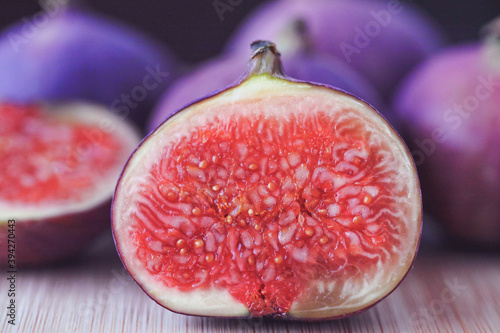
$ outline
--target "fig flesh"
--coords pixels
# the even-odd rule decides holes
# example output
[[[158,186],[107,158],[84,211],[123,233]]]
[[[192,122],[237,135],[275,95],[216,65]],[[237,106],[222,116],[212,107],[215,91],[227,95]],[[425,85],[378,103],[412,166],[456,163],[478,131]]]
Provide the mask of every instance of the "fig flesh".
[[[138,135],[132,127],[101,106],[79,103],[71,104],[38,106],[0,105],[0,158],[2,162],[0,169],[0,247],[8,249],[8,240],[13,240],[16,246],[11,258],[5,249],[0,256],[1,266],[8,265],[8,260],[14,260],[16,267],[40,265],[57,262],[78,253],[109,225],[111,198],[120,172],[127,158],[139,141]],[[9,221],[16,221],[10,233]]]
[[[418,180],[412,159],[403,142],[388,123],[371,106],[344,92],[327,87],[292,80],[283,75],[279,56],[273,43],[260,41],[253,44],[254,51],[246,77],[241,83],[189,106],[173,115],[148,136],[129,159],[115,192],[112,211],[112,227],[118,252],[128,272],[152,299],[172,311],[193,315],[228,317],[270,316],[298,319],[325,319],[349,316],[372,306],[393,291],[408,272],[415,257],[421,230],[421,200]]]

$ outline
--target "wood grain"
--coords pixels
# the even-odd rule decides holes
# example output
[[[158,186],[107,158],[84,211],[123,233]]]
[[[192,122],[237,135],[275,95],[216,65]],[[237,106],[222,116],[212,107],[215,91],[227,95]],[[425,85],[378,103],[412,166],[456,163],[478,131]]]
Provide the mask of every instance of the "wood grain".
[[[500,332],[500,256],[491,254],[470,254],[436,251],[425,251],[420,253],[413,270],[397,290],[373,308],[357,316],[342,320],[310,323],[273,320],[233,320],[193,317],[176,314],[164,309],[148,298],[126,273],[112,246],[109,242],[104,248],[75,263],[48,269],[26,270],[18,272],[16,284],[16,303],[17,309],[16,326],[8,325],[6,318],[6,311],[8,283],[3,272],[0,285],[3,313],[0,318],[0,332],[34,332],[39,333],[72,332],[187,332],[191,333],[206,332],[224,333],[229,332],[298,332],[302,333],[343,332]]]

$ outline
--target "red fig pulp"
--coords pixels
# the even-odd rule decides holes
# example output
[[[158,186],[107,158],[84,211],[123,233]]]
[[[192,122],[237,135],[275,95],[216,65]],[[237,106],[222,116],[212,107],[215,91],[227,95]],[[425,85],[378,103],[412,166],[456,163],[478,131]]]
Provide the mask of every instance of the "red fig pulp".
[[[78,252],[108,225],[110,200],[123,163],[139,140],[134,130],[127,124],[101,107],[84,104],[70,104],[57,106],[24,106],[1,104],[0,109],[0,158],[2,162],[0,170],[0,246],[7,250],[8,220],[14,220],[15,264],[21,266],[43,264],[66,258]],[[2,251],[1,266],[7,265],[7,251]]]
[[[279,57],[273,44],[266,42],[254,43],[254,53],[247,76],[240,84],[185,108],[167,120],[145,139],[127,163],[116,190],[113,204],[112,223],[117,249],[127,270],[151,298],[170,310],[187,314],[229,317],[272,316],[321,319],[348,316],[370,307],[387,295],[399,284],[409,269],[415,256],[421,230],[421,204],[418,180],[412,160],[403,142],[386,121],[369,105],[348,94],[328,87],[293,81],[283,76]]]
[[[472,44],[452,48],[429,60],[416,70],[408,79],[397,96],[394,108],[398,113],[407,134],[412,153],[419,168],[426,209],[445,225],[454,238],[476,244],[489,245],[500,245],[500,130],[500,49],[497,39],[492,38],[491,42],[484,44]]]

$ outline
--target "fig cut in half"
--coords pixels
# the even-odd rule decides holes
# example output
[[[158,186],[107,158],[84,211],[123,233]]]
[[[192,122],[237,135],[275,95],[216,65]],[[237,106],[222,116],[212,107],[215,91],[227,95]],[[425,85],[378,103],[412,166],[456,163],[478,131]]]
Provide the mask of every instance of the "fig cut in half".
[[[103,107],[82,103],[36,106],[25,106],[2,103],[0,107],[0,226],[1,266],[17,267],[43,265],[65,259],[84,249],[95,237],[109,226],[111,198],[124,163],[139,141],[135,129]]]
[[[394,290],[408,272],[415,257],[421,233],[421,194],[413,160],[402,140],[386,121],[371,106],[347,93],[327,87],[293,80],[283,76],[278,52],[273,43],[260,41],[253,44],[253,53],[246,76],[239,84],[188,106],[169,118],[145,139],[129,160],[116,189],[112,213],[112,225],[117,249],[127,270],[148,295],[161,305],[173,311],[185,314],[224,317],[270,316],[299,319],[325,319],[345,317],[370,307]]]

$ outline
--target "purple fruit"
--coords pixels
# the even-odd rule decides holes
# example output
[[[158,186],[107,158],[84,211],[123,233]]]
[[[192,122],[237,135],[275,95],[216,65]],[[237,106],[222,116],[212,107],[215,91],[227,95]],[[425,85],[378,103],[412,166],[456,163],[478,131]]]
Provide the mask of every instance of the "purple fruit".
[[[483,244],[500,244],[500,46],[497,40],[493,37],[483,44],[470,44],[451,48],[426,62],[409,77],[396,97],[394,110],[398,113],[407,134],[414,158],[419,168],[426,209],[445,224],[452,235],[460,239]]]
[[[332,54],[344,60],[373,83],[384,95],[389,95],[398,82],[417,64],[439,47],[441,43],[440,33],[433,23],[413,5],[395,0],[386,1],[348,0],[315,0],[311,1],[293,0],[281,0],[268,3],[262,6],[246,21],[229,42],[228,52],[246,52],[249,43],[257,39],[271,39],[282,45],[283,30],[290,22],[298,19],[304,21],[311,34],[311,45],[313,50]]]
[[[174,62],[168,51],[145,36],[119,23],[78,8],[67,7],[39,13],[38,18],[45,16],[45,20],[23,20],[3,33],[0,39],[0,100],[23,104],[44,101],[71,100],[88,100],[106,105],[121,115],[128,116],[140,123],[144,121],[151,108],[172,80],[174,69]]]
[[[152,115],[148,127],[151,131],[175,111],[195,100],[224,88],[233,83],[245,67],[246,57],[234,55],[208,61],[189,75],[176,81],[171,87]],[[382,103],[377,91],[360,75],[337,59],[327,55],[316,55],[300,53],[285,58],[287,72],[297,79],[331,85],[352,93],[379,108]]]
[[[112,206],[112,226],[116,247],[128,272],[150,297],[165,308],[184,314],[219,317],[253,317],[268,316],[302,320],[320,320],[352,316],[374,305],[393,291],[406,275],[415,257],[421,233],[421,197],[417,173],[409,151],[400,137],[370,105],[347,93],[325,86],[291,79],[284,74],[275,44],[260,41],[253,44],[254,51],[245,76],[240,83],[178,111],[142,141],[127,163],[116,188]]]

